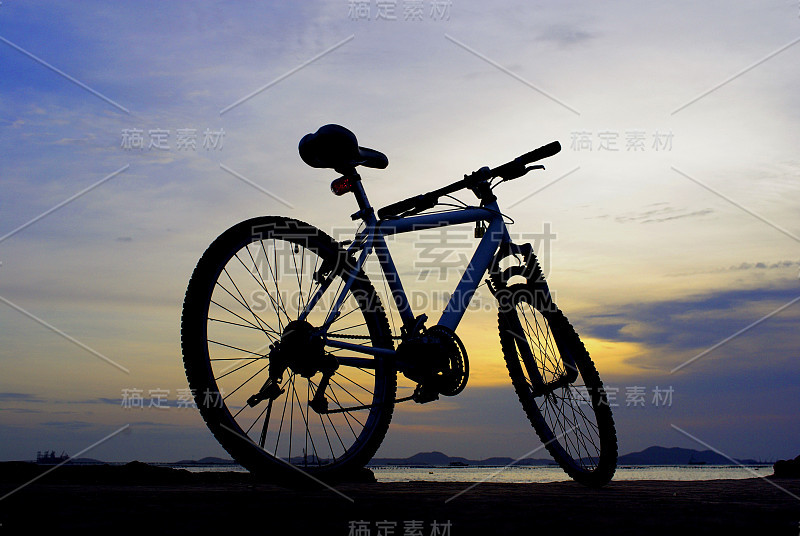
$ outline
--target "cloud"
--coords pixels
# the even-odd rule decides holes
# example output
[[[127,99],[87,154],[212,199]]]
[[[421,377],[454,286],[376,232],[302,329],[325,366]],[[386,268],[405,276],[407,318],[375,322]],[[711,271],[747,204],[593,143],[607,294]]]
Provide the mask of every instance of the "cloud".
[[[615,217],[615,221],[619,223],[657,223],[681,219],[701,217],[714,213],[714,210],[710,208],[705,208],[698,210],[688,210],[684,208],[674,208],[663,202],[653,204],[644,210],[639,212],[630,212]]]
[[[93,134],[89,134],[86,138],[62,138],[52,143],[55,145],[74,146],[81,146],[89,144],[94,141],[95,137]]]
[[[800,296],[800,286],[790,281],[768,288],[722,290],[669,300],[623,304],[615,307],[617,312],[588,315],[581,323],[582,334],[606,340],[639,344],[643,349],[627,362],[644,370],[668,372],[674,367],[725,340]],[[760,367],[777,371],[791,362],[796,349],[800,346],[800,333],[795,329],[800,314],[800,304],[772,316],[716,349],[709,357],[724,357],[728,369]],[[790,365],[791,371],[799,368],[795,365]]]
[[[82,401],[82,403],[100,403],[104,404],[117,405],[117,406],[121,405],[121,399],[104,398],[100,397],[102,398],[93,399],[93,400]]]
[[[551,26],[539,33],[537,39],[541,41],[552,42],[562,47],[568,47],[586,43],[596,38],[598,35],[566,25],[557,25]]]
[[[92,423],[84,421],[49,421],[40,423],[41,426],[54,427],[54,428],[65,429],[84,430],[82,429],[94,428],[100,426],[96,423]]]
[[[0,392],[0,402],[16,402],[37,403],[41,403],[47,401],[37,395],[29,393],[9,392]]]
[[[166,428],[171,429],[175,427],[175,423],[170,423],[150,421],[132,421],[128,424],[130,424],[132,428],[140,427],[147,428]]]
[[[721,267],[708,270],[667,274],[672,277],[677,277],[701,274],[726,273],[743,272],[763,272],[800,267],[800,260],[782,260],[778,261],[743,262],[739,264],[726,267]]]

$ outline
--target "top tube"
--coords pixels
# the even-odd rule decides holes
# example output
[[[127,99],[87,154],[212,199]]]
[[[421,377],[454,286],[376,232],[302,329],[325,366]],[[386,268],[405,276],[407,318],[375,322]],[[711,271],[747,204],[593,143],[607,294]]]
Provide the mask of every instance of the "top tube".
[[[378,229],[381,234],[389,235],[417,231],[439,227],[479,221],[490,221],[495,217],[501,217],[498,213],[487,207],[469,207],[467,208],[430,214],[423,214],[388,220],[381,220],[378,225]]]

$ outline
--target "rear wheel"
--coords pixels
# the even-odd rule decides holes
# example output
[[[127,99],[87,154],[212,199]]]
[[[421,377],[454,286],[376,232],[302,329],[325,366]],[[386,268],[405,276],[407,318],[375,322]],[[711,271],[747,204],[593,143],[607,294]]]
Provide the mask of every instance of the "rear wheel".
[[[520,401],[532,425],[546,448],[567,474],[577,481],[590,486],[602,486],[612,478],[616,468],[617,442],[614,422],[602,382],[590,357],[575,331],[561,311],[539,293],[531,292],[531,285],[513,285],[505,288],[499,315],[500,339],[508,370]],[[544,283],[538,283],[540,291]],[[549,291],[543,294],[549,298]]]
[[[186,373],[199,410],[214,435],[235,460],[253,472],[279,477],[296,477],[298,468],[321,477],[337,478],[350,469],[362,466],[372,457],[386,434],[392,414],[396,387],[396,372],[381,359],[367,359],[354,366],[339,364],[348,357],[368,358],[365,354],[324,346],[316,331],[324,323],[342,287],[347,259],[334,240],[309,224],[287,218],[263,217],[242,222],[228,230],[212,243],[197,264],[187,289],[182,316],[182,347]],[[362,272],[350,288],[338,315],[327,331],[328,338],[377,347],[392,348],[391,332],[377,294]],[[326,280],[332,281],[305,319],[300,314]],[[324,383],[324,402],[313,397]],[[334,412],[359,406],[363,409]]]

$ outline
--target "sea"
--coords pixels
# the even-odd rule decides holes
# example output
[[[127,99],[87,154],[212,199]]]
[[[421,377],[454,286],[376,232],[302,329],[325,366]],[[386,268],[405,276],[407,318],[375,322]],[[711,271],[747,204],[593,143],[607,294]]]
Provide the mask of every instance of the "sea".
[[[425,482],[481,482],[490,481],[504,483],[543,483],[569,481],[571,480],[559,466],[514,466],[506,467],[474,466],[459,467],[445,466],[369,466],[378,481],[383,483],[420,481]],[[623,481],[667,480],[672,481],[700,481],[726,479],[742,479],[764,477],[773,474],[773,465],[736,466],[732,465],[712,465],[658,466],[649,465],[645,466],[618,466],[613,480]],[[247,472],[239,465],[190,466],[176,465],[169,465],[175,468],[186,469],[193,472],[220,472],[224,471]]]

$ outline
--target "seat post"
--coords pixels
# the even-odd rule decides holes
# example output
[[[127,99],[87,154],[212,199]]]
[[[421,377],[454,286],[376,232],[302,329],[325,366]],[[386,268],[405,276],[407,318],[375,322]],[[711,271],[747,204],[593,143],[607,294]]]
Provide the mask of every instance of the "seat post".
[[[354,179],[354,185],[352,191],[356,198],[360,211],[353,215],[354,217],[358,217],[367,221],[373,213],[373,210],[369,202],[359,174],[354,169],[350,175]]]

